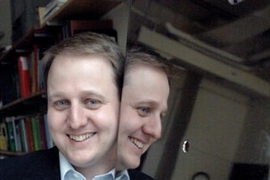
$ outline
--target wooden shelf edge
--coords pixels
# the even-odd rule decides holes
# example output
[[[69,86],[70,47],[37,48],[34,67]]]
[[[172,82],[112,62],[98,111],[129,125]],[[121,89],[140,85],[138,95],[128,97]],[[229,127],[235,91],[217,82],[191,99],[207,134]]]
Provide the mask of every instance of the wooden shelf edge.
[[[109,0],[101,0],[103,1],[97,0],[79,0],[81,1],[73,0],[68,0],[65,4],[61,6],[58,10],[42,23],[31,28],[25,35],[12,45],[12,48],[0,56],[0,62],[4,60],[5,59],[9,59],[5,57],[7,57],[13,53],[14,53],[16,49],[28,39],[32,37],[36,31],[44,29],[48,24],[48,22],[53,21],[62,20],[71,13],[74,16],[75,12],[79,13],[82,8],[82,7],[86,7],[85,12],[89,12],[90,14],[93,10],[93,14],[100,12],[99,16],[100,15],[105,14],[118,5],[123,1],[119,0],[113,0],[115,1]],[[98,11],[97,12],[98,8],[95,12],[93,7],[88,5],[99,5],[98,7],[102,10]],[[77,11],[74,7],[78,7]]]
[[[39,26],[35,26],[31,28],[25,35],[12,45],[12,46],[8,51],[1,55],[0,56],[0,62],[4,60],[7,57],[13,53],[15,53],[17,47],[18,48],[23,42],[27,41],[25,40],[27,39],[34,35],[34,32],[40,29],[40,27]]]
[[[20,151],[16,152],[12,151],[0,150],[0,154],[2,155],[13,156],[19,156],[27,154],[27,152],[18,152]]]
[[[17,104],[21,103],[22,102],[38,96],[42,96],[44,94],[45,96],[45,90],[41,90],[41,91],[34,93],[26,97],[18,99],[9,103],[4,105],[5,106],[0,107],[0,112],[3,111],[4,111],[4,110],[16,105]]]
[[[79,0],[81,1],[73,0],[69,0],[61,6],[50,16],[41,22],[40,27],[42,28],[46,26],[50,21],[61,21],[64,19],[70,19],[75,18],[75,19],[79,16],[80,16],[84,19],[94,19],[93,15],[100,17],[114,8],[123,2],[122,0]]]

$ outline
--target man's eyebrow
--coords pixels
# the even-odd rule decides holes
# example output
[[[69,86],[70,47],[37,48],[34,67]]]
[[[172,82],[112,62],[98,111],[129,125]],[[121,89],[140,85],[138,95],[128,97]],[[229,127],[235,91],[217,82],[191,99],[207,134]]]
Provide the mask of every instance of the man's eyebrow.
[[[48,98],[60,97],[64,96],[64,93],[62,92],[55,92],[53,93],[49,95],[48,94]]]
[[[87,91],[82,91],[81,95],[84,96],[89,96],[97,98],[104,100],[108,99],[105,97],[107,96],[105,96],[101,93],[99,91],[85,90]]]
[[[158,103],[156,101],[149,99],[142,99],[144,100],[139,100],[138,99],[137,104],[142,104],[149,105],[154,107],[158,107]]]
[[[100,98],[105,99],[104,94],[103,96],[100,92],[91,90],[85,90],[83,91],[82,91],[80,95],[83,96],[92,96]],[[58,91],[60,92],[55,92],[49,95],[48,94],[48,99],[59,98],[64,97],[66,96],[64,92]]]
[[[49,102],[50,101],[51,101],[55,98],[60,98],[64,97],[64,93],[62,92],[57,92],[53,93],[47,96],[49,97],[47,98]]]

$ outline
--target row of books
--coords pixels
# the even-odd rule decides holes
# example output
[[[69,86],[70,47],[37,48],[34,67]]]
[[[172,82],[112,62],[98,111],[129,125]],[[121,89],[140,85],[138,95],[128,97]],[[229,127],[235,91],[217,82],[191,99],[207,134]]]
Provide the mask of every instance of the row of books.
[[[16,94],[17,96],[17,91],[16,86],[12,85],[15,83],[15,79],[17,79],[17,78],[14,73],[10,74],[10,73],[15,71],[15,67],[11,65],[8,63],[2,63],[0,67],[0,107],[13,100],[17,99]]]
[[[0,72],[0,107],[18,99],[23,98],[40,91],[45,89],[44,88],[43,63],[41,60],[43,53],[46,49],[45,46],[34,45],[33,51],[29,54],[17,55],[17,59],[13,59],[18,63],[9,63],[1,65]]]
[[[19,84],[20,93],[19,97],[26,97],[39,91],[44,89],[43,63],[42,59],[44,51],[48,49],[43,46],[41,46],[36,44],[33,46],[33,50],[30,54],[24,55],[19,55],[17,60],[18,66],[17,65],[18,70]]]
[[[51,148],[53,145],[53,143],[49,133],[47,119],[47,114],[42,115],[38,114],[37,115],[27,116],[18,116],[6,117],[1,121],[0,126],[0,150],[18,152],[30,152],[43,149]]]

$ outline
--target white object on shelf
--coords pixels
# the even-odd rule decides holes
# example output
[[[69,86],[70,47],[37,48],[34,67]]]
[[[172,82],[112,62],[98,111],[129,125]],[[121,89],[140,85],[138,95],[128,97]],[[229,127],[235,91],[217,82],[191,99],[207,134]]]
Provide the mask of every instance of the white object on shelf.
[[[40,23],[42,24],[44,22],[53,14],[63,5],[69,0],[53,0],[49,3],[48,3],[44,9],[45,10],[43,10],[38,13],[41,13],[40,18]]]

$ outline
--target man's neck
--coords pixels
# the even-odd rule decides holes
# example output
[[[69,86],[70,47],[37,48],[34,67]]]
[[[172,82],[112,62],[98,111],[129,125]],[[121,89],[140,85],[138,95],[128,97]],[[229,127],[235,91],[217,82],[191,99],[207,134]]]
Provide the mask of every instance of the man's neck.
[[[59,151],[59,156],[61,175],[61,179],[63,179],[63,178],[67,171],[68,171],[71,169],[72,169],[78,172],[83,175],[86,179],[88,179],[92,180],[95,176],[104,175],[113,170],[114,170],[115,162],[115,157],[114,159],[111,155],[109,158],[105,158],[107,159],[107,161],[102,163],[101,162],[97,162],[100,164],[97,166],[90,165],[86,167],[78,167],[74,166],[71,164],[69,162],[63,154]]]

